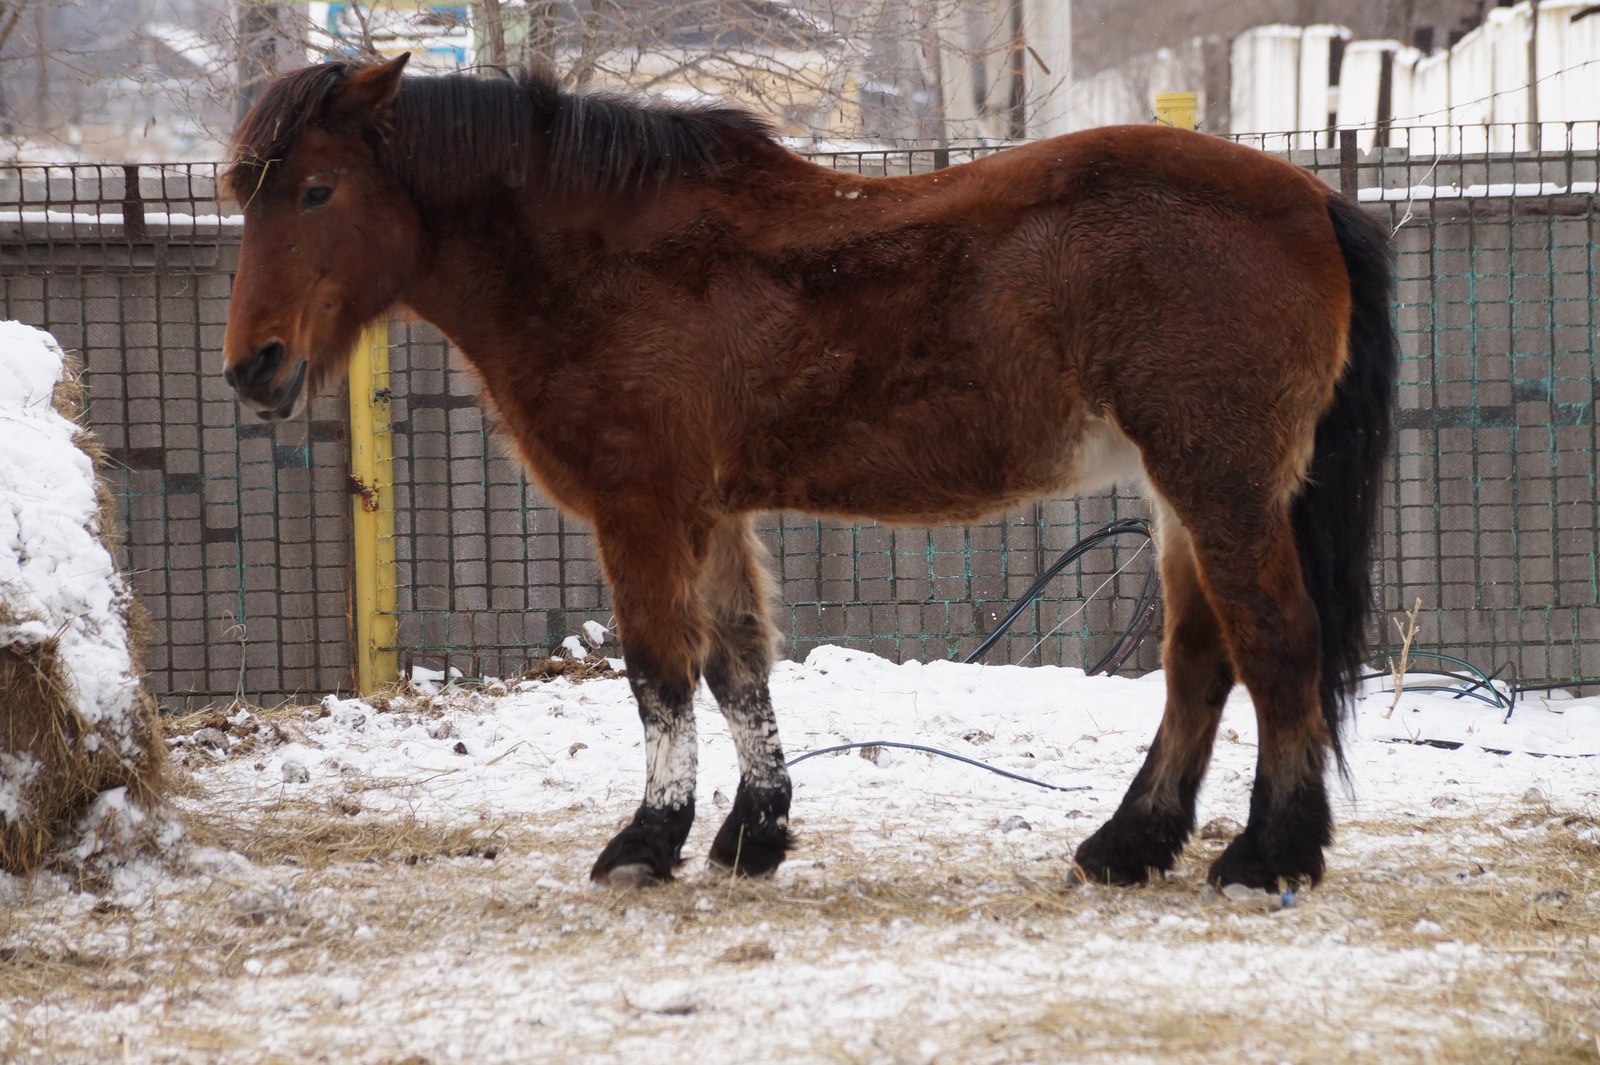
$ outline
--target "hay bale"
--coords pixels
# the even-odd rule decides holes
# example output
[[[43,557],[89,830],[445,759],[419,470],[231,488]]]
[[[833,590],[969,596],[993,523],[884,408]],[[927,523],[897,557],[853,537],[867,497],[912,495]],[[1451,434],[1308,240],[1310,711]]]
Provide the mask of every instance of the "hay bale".
[[[82,412],[78,373],[49,334],[12,322],[0,323],[0,870],[27,874],[47,860],[82,861],[115,845],[152,838],[164,757],[154,706],[141,684],[143,639],[147,624],[106,543],[114,525],[111,497],[95,471],[103,452],[76,420]]]

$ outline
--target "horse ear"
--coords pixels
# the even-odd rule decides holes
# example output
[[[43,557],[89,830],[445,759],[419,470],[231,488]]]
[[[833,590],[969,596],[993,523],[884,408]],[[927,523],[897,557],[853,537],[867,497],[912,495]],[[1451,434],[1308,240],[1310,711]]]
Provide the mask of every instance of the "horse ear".
[[[346,78],[336,91],[330,103],[330,110],[348,118],[370,118],[389,106],[398,92],[402,73],[411,53],[404,53],[386,62],[360,68]]]

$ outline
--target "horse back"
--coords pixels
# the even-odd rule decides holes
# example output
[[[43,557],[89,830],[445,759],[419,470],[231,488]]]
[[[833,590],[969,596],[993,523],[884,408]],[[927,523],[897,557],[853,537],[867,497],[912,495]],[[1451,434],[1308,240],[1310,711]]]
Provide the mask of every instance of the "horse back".
[[[1116,127],[1042,141],[949,170],[903,178],[875,179],[813,171],[812,182],[786,180],[784,203],[763,203],[743,254],[723,263],[736,334],[717,338],[745,389],[728,467],[750,470],[740,502],[893,519],[970,518],[1044,492],[1082,490],[1129,466],[1109,459],[1117,440],[1162,448],[1192,447],[1208,428],[1248,439],[1266,422],[1278,436],[1306,435],[1340,371],[1349,287],[1326,207],[1329,189],[1301,169],[1222,139],[1153,127]]]
[[[686,507],[740,512],[775,508],[902,521],[971,520],[1040,494],[1082,490],[1138,467],[1138,452],[1191,448],[1219,433],[1247,448],[1264,427],[1278,438],[1307,436],[1337,377],[1349,311],[1348,286],[1321,184],[1296,167],[1216,138],[1153,127],[1119,127],[1056,138],[931,174],[877,179],[833,172],[776,149],[709,180],[678,183],[575,226],[541,222],[539,284],[510,271],[475,276],[494,315],[440,302],[436,315],[460,319],[449,332],[474,357],[530,466],[554,497],[581,514],[665,480]],[[530,335],[542,349],[534,361],[517,354]],[[494,339],[474,336],[505,317]],[[1298,456],[1272,476],[1294,476]]]

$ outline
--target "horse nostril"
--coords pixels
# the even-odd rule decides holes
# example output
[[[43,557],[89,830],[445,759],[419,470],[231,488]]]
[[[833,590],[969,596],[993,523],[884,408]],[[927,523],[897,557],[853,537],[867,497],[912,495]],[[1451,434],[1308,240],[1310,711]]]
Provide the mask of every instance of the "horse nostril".
[[[284,362],[286,351],[284,344],[278,340],[271,340],[264,344],[252,355],[236,367],[227,367],[223,375],[229,385],[236,388],[253,389],[268,381],[273,377]]]
[[[276,374],[283,362],[286,354],[284,344],[277,340],[272,340],[259,349],[254,360],[258,369],[259,380],[269,378]]]

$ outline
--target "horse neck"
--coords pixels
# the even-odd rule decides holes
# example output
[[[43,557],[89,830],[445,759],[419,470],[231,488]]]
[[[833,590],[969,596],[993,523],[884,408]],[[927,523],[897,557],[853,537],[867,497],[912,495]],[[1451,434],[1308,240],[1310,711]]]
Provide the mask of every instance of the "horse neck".
[[[539,374],[548,363],[566,322],[585,296],[585,274],[593,268],[596,249],[615,245],[621,235],[652,227],[657,205],[619,191],[605,194],[553,191],[536,181],[518,188],[503,184],[450,200],[417,200],[426,253],[422,275],[401,300],[408,310],[437,327],[486,378],[513,361],[515,345],[520,374]]]
[[[417,205],[430,251],[428,269],[405,302],[415,313],[439,327],[475,364],[483,361],[480,352],[512,335],[523,334],[529,315],[558,319],[587,298],[600,259],[613,271],[625,257],[656,254],[692,228],[737,228],[760,216],[741,202],[752,190],[767,187],[769,176],[781,170],[792,185],[819,169],[772,143],[745,146],[736,164],[721,175],[676,176],[659,182],[559,187],[543,180],[540,168],[532,165],[522,186],[494,180],[444,198],[418,198]],[[752,178],[752,169],[763,171],[762,178]]]

